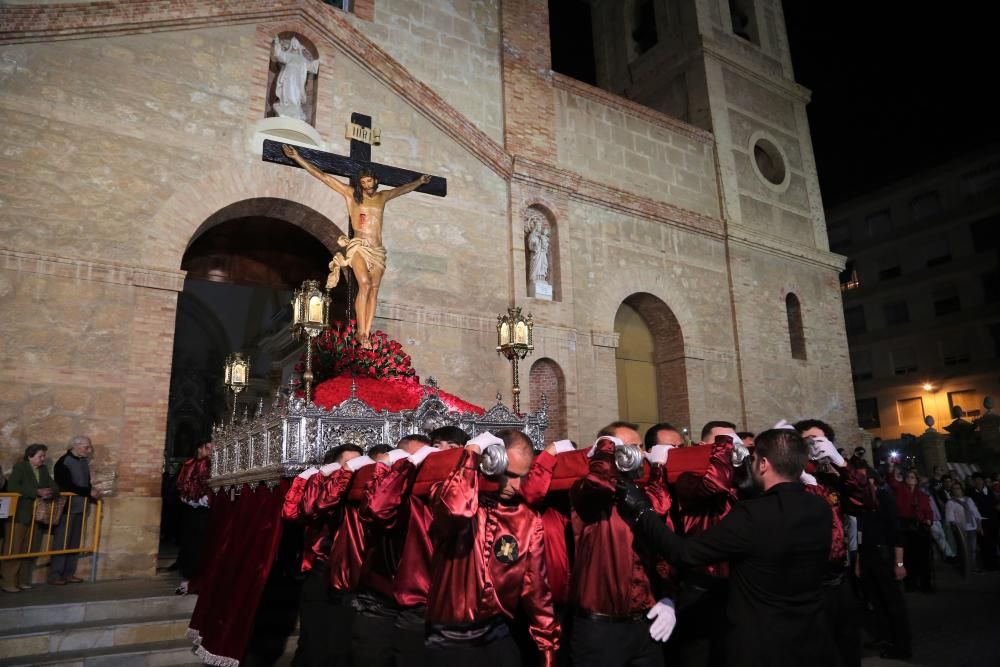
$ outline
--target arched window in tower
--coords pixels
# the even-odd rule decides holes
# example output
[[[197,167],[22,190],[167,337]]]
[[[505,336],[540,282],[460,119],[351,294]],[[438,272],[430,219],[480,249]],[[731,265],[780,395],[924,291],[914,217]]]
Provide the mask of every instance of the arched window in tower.
[[[530,411],[535,414],[541,407],[543,393],[548,403],[548,426],[545,433],[545,442],[569,438],[566,409],[565,381],[563,373],[556,362],[548,358],[540,358],[532,364],[529,375]]]
[[[805,339],[803,325],[800,302],[795,293],[789,293],[786,297],[786,309],[791,353],[792,359],[807,360]]]
[[[554,216],[541,206],[533,205],[527,208],[523,217],[523,222],[527,292],[528,296],[540,300],[561,301],[558,233]]]
[[[316,47],[309,39],[300,34],[291,32],[282,32],[272,39],[267,89],[267,103],[265,109],[265,118],[278,117],[292,119],[315,126],[317,76],[320,60]]]

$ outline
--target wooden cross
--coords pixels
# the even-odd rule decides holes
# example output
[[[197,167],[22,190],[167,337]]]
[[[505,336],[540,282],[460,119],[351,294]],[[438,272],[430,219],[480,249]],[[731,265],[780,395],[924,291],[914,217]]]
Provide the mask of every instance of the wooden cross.
[[[351,138],[350,156],[344,156],[299,146],[294,146],[300,155],[325,173],[349,178],[357,174],[363,167],[368,166],[375,172],[381,185],[393,187],[409,183],[420,177],[422,173],[388,165],[371,162],[371,145],[357,139]],[[300,168],[297,164],[285,156],[282,150],[282,141],[264,140],[262,157],[264,161]],[[430,182],[417,188],[417,192],[443,197],[447,195],[447,179],[437,176],[432,176]],[[351,122],[364,128],[372,128],[372,117],[352,112]]]

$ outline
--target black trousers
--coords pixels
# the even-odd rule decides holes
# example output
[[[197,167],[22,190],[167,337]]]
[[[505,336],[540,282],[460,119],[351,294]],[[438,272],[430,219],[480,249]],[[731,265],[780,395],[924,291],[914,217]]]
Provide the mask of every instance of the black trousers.
[[[862,547],[860,551],[862,585],[867,598],[874,608],[876,620],[876,638],[889,640],[897,650],[905,652],[911,651],[912,642],[909,622],[900,582],[896,581],[891,551],[888,547]]]
[[[306,576],[300,595],[300,619],[298,644],[292,663],[295,667],[351,667],[351,630],[354,614],[350,595],[335,592],[329,586],[329,571],[326,563],[318,563]]]
[[[994,519],[983,519],[982,524],[983,533],[979,540],[979,546],[983,567],[988,570],[996,570],[998,567],[997,546],[998,542],[998,520]]]
[[[919,588],[923,590],[931,589],[931,543],[929,531],[926,527],[922,526],[913,530],[904,531],[904,557],[905,567],[907,571],[906,586],[908,590],[915,590]]]
[[[571,661],[574,667],[664,667],[663,646],[652,639],[649,633],[650,624],[645,621],[614,623],[597,621],[578,616],[574,620],[573,634],[570,639]]]
[[[514,640],[510,635],[485,645],[453,646],[444,647],[438,646],[428,646],[425,653],[427,664],[436,667],[521,667],[520,653]]]
[[[355,664],[367,667],[394,667],[394,653],[393,648],[396,616],[381,616],[373,615],[363,612],[355,612],[352,633],[352,652]]]
[[[403,609],[397,617],[392,639],[392,647],[395,667],[423,667],[431,665],[427,661],[425,647],[425,607]]]
[[[728,579],[702,577],[701,581],[704,585],[700,587],[684,585],[678,594],[676,610],[677,625],[665,649],[666,663],[672,667],[722,667],[726,664],[725,655],[727,622],[726,607]]]
[[[178,536],[179,550],[177,562],[179,571],[183,579],[188,580],[192,579],[198,572],[202,550],[207,532],[209,513],[209,508],[196,508],[183,504],[181,520],[181,530]]]
[[[859,606],[848,574],[844,572],[838,583],[827,583],[822,588],[825,624],[829,629],[837,655],[837,667],[861,667],[861,641],[860,628],[856,621]]]

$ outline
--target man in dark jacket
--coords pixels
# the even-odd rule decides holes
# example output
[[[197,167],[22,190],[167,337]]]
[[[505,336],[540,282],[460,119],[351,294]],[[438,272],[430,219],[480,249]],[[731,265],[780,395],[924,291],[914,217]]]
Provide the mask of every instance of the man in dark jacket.
[[[65,520],[59,523],[53,535],[52,548],[56,550],[79,548],[87,503],[98,495],[91,487],[91,479],[88,458],[93,454],[93,445],[87,436],[74,436],[69,443],[69,450],[58,459],[54,467],[55,480],[61,491],[75,493],[76,497],[70,499],[70,508]],[[84,580],[75,574],[79,553],[53,555],[47,582],[54,585],[64,585],[68,583],[78,583]]]
[[[740,502],[717,525],[689,538],[676,536],[651,510],[646,496],[627,480],[619,483],[619,510],[633,520],[636,534],[673,564],[693,566],[726,561],[730,564],[730,590],[727,604],[726,623],[726,665],[767,666],[830,665],[833,660],[829,631],[823,622],[821,585],[827,566],[831,543],[832,512],[826,500],[807,493],[799,480],[808,459],[808,447],[798,433],[783,428],[763,432],[756,438],[751,471],[755,482],[765,491],[760,497]]]

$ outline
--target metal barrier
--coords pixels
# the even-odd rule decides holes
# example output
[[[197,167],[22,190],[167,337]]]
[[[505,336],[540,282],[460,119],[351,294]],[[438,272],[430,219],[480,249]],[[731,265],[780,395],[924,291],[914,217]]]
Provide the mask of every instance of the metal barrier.
[[[25,542],[18,551],[14,552],[14,530],[17,505],[24,500],[16,493],[0,493],[0,507],[5,507],[7,518],[0,518],[6,525],[2,530],[3,543],[0,549],[0,562],[17,559],[44,557],[66,554],[92,554],[91,579],[96,579],[97,555],[100,543],[100,535],[103,506],[103,499],[89,499],[84,504],[81,514],[80,545],[71,549],[69,545],[71,530],[63,530],[61,544],[56,544],[55,534],[60,526],[72,521],[72,498],[82,498],[76,494],[63,492],[58,495],[66,500],[65,505],[56,518],[55,503],[51,503],[46,523],[36,520],[38,505],[44,499],[33,499],[31,517]]]

